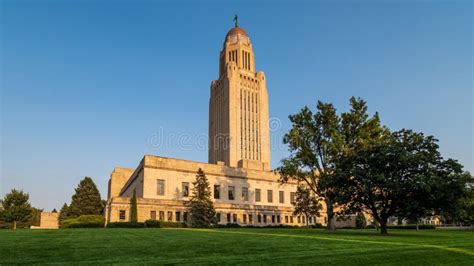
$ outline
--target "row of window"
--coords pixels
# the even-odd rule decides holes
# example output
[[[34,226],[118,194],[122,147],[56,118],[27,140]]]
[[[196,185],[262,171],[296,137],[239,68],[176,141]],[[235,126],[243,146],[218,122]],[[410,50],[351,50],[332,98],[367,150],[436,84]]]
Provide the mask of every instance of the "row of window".
[[[173,213],[172,211],[159,211],[157,216],[157,211],[150,211],[150,219],[154,220],[167,221],[184,222],[188,222],[188,212],[183,212],[177,211]],[[242,214],[240,221],[237,214],[226,213],[226,220],[224,221],[222,219],[222,214],[217,212],[216,217],[218,223],[224,222],[228,223],[233,223],[254,224],[254,218],[253,214]],[[255,223],[262,224],[272,223],[273,224],[282,222],[281,216],[277,215],[257,214]],[[293,224],[295,221],[295,217],[286,215],[284,218],[284,223],[289,224]],[[296,223],[301,224],[299,223],[306,224],[306,216],[296,216]],[[126,220],[126,210],[119,210],[119,220]],[[316,218],[308,217],[308,223],[310,224],[317,223]]]
[[[227,213],[225,222],[229,223],[233,223],[254,224],[254,216],[251,214],[242,214],[240,221],[237,214]],[[257,214],[256,217],[256,223],[260,224],[261,223],[266,224],[270,222],[273,224],[278,223],[282,223],[280,215],[275,215]],[[295,217],[286,215],[284,218],[284,223],[289,224],[293,224],[295,221]],[[300,223],[305,224],[306,222],[306,216],[296,216],[296,223]],[[308,223],[310,224],[317,223],[316,218],[308,217]],[[217,213],[216,217],[218,223],[223,222],[221,219],[221,213]]]
[[[167,211],[165,214],[165,211],[159,211],[158,214],[159,215],[157,218],[157,212],[155,211],[150,211],[150,219],[155,220],[156,220],[165,221],[187,222],[188,220],[188,214],[187,212],[183,212],[177,211],[173,213],[172,211]],[[126,220],[126,211],[124,210],[119,210],[119,219],[122,220]],[[166,218],[165,216],[166,213]],[[174,215],[174,220],[173,218]]]
[[[165,180],[161,179],[157,179],[157,195],[161,196],[165,195]],[[228,186],[227,192],[228,190],[227,200],[236,200],[236,190],[235,186]],[[245,201],[249,201],[249,191],[247,187],[242,187],[240,197],[241,200]],[[189,197],[189,182],[182,182],[182,197]],[[213,194],[214,199],[221,199],[221,185],[214,185]],[[262,193],[261,189],[255,189],[255,202],[262,202]],[[267,203],[273,203],[273,190],[267,190]],[[285,203],[285,195],[284,191],[279,191],[278,197],[279,203]],[[294,203],[295,199],[295,192],[290,192],[290,203]]]

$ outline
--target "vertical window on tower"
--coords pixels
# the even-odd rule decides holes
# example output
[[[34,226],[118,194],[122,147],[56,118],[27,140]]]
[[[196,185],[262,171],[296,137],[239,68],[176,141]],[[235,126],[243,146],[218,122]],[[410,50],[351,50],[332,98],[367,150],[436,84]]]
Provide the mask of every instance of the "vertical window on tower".
[[[251,57],[249,52],[248,57],[248,63],[249,61],[248,65],[248,69],[251,70]]]
[[[157,195],[165,195],[165,180],[159,179],[157,179]]]

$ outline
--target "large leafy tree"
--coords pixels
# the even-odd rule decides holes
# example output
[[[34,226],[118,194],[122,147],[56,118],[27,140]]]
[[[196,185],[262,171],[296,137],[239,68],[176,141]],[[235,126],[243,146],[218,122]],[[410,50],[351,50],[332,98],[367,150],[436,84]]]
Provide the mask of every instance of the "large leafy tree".
[[[32,208],[29,202],[29,195],[20,190],[12,189],[11,192],[6,194],[3,200],[2,207],[2,211],[1,209],[0,216],[1,220],[8,222],[12,222],[13,226],[13,230],[17,228],[17,222],[24,222],[28,221],[31,217],[32,212]]]
[[[93,180],[89,177],[85,177],[79,184],[77,188],[75,189],[75,193],[72,197],[71,203],[69,207],[68,213],[70,217],[78,217],[82,215],[100,215],[104,207],[101,200],[100,194]]]
[[[313,194],[311,190],[305,187],[300,185],[297,189],[295,196],[294,211],[294,215],[298,216],[300,215],[304,215],[306,224],[308,227],[308,221],[309,217],[316,217],[320,216],[320,211],[322,207],[317,198]]]
[[[461,166],[453,160],[443,160],[438,150],[437,139],[406,129],[391,133],[386,130],[376,138],[367,138],[367,143],[356,146],[353,152],[344,154],[341,165],[342,172],[338,172],[338,189],[345,191],[345,195],[350,197],[344,206],[349,211],[369,211],[376,221],[380,224],[381,234],[387,234],[387,223],[389,218],[393,216],[418,219],[452,207],[446,200],[452,200],[456,202],[458,197],[462,196],[463,186]]]
[[[191,196],[188,205],[189,212],[191,217],[191,227],[204,228],[214,226],[216,223],[216,213],[211,197],[210,185],[207,178],[200,167],[197,173],[196,179],[193,183],[192,195]]]
[[[364,143],[366,139],[381,131],[377,114],[370,118],[367,112],[367,107],[363,100],[352,97],[350,100],[351,110],[338,117],[336,110],[332,104],[318,101],[315,114],[308,107],[304,107],[298,114],[288,116],[293,126],[284,137],[284,143],[288,145],[290,156],[282,160],[282,165],[277,169],[280,173],[282,182],[288,182],[288,180],[295,180],[306,185],[314,194],[323,199],[326,206],[327,226],[329,231],[335,230],[336,203],[344,201],[340,198],[345,197],[333,183],[339,170],[339,161],[343,153],[349,153],[356,147]]]

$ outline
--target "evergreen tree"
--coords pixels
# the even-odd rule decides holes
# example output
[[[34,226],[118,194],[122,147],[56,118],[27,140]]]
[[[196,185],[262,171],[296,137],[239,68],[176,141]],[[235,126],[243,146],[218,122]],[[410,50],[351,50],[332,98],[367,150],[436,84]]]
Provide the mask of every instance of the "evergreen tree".
[[[193,227],[204,228],[214,226],[216,223],[216,213],[211,197],[210,186],[207,178],[200,167],[196,176],[196,180],[193,184],[192,195],[188,204],[189,211],[191,218],[191,226]]]
[[[59,221],[60,223],[69,217],[69,208],[67,204],[68,203],[64,203],[61,209],[60,208]]]
[[[14,189],[12,189],[10,193],[6,194],[2,204],[2,211],[0,212],[0,216],[1,220],[8,222],[13,222],[13,229],[17,229],[17,222],[26,222],[31,218],[32,208],[29,202],[29,197],[28,193]]]
[[[77,188],[75,189],[75,193],[72,197],[71,204],[68,211],[70,217],[78,217],[82,215],[100,215],[104,206],[103,205],[101,199],[100,194],[93,180],[89,177],[85,177],[79,184]]]
[[[133,193],[133,195],[131,201],[131,221],[132,223],[136,223],[138,221],[137,206],[137,202],[136,191],[134,188]]]

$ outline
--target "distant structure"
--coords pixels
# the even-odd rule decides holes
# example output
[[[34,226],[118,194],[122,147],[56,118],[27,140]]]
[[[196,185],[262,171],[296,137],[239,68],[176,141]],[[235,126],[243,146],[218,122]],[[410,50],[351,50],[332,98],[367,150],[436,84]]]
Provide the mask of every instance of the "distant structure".
[[[279,175],[270,169],[270,146],[268,97],[265,74],[261,71],[255,72],[255,59],[250,38],[246,31],[238,25],[237,17],[235,17],[235,27],[231,28],[226,35],[219,59],[219,68],[218,79],[211,82],[209,106],[209,132],[208,163],[190,161],[149,155],[145,155],[136,169],[115,168],[110,176],[106,209],[106,223],[130,220],[130,199],[135,189],[138,199],[138,221],[144,221],[149,219],[182,222],[189,222],[187,210],[183,203],[189,200],[192,183],[199,168],[204,171],[210,183],[218,222],[222,224],[233,223],[258,226],[284,224],[293,225],[305,225],[305,218],[293,216],[293,204],[297,185],[296,181],[285,184],[279,183]],[[324,218],[309,217],[310,223],[326,223]]]
[[[31,226],[31,229],[58,229],[59,227],[59,213],[55,212],[41,212],[40,219],[40,226]]]

